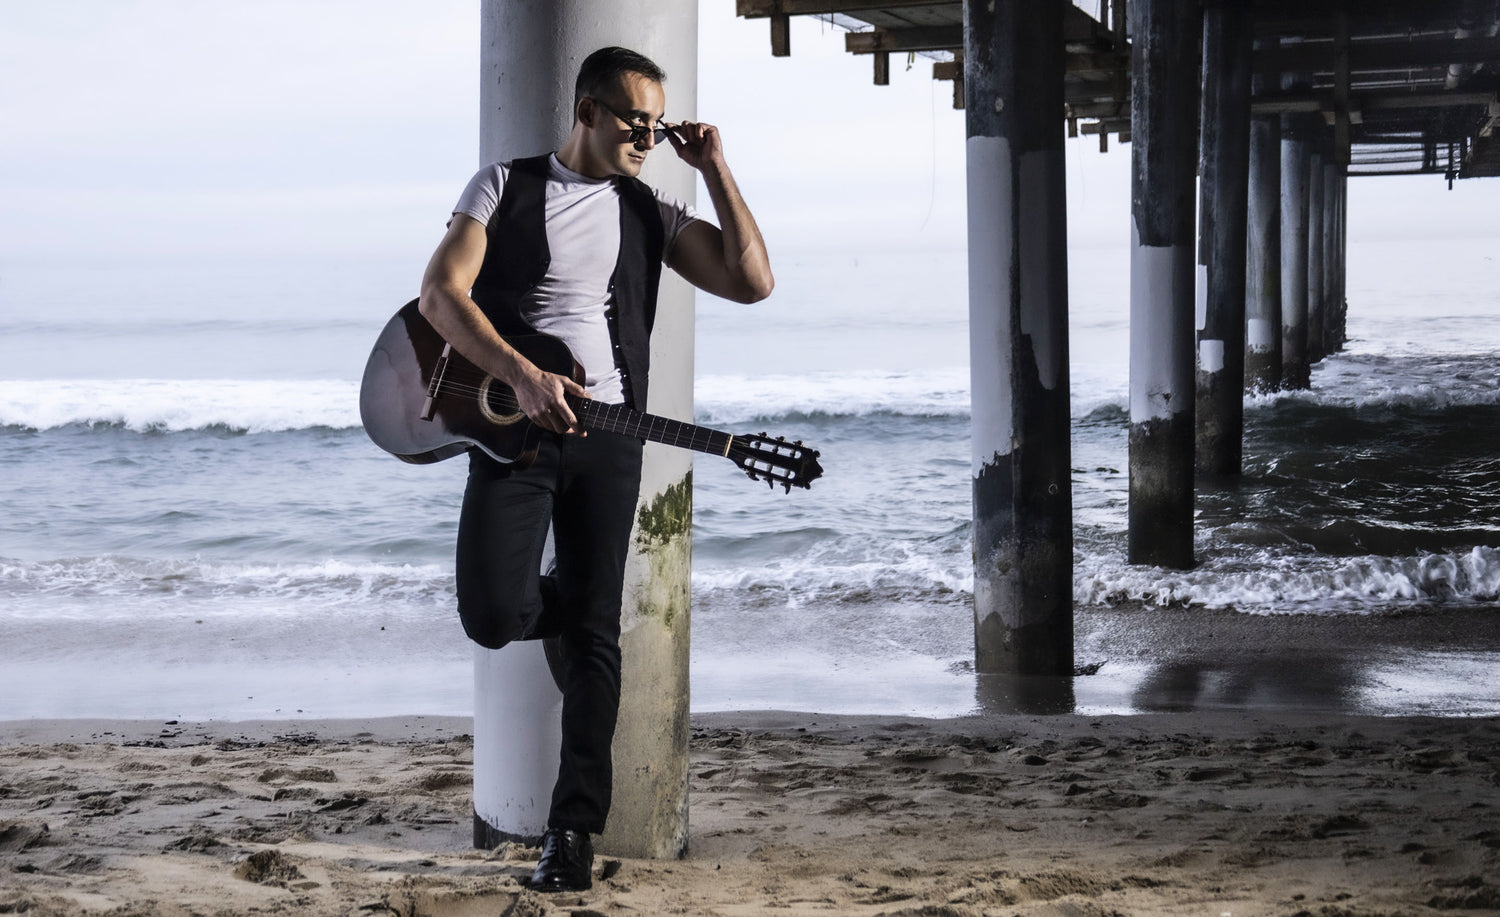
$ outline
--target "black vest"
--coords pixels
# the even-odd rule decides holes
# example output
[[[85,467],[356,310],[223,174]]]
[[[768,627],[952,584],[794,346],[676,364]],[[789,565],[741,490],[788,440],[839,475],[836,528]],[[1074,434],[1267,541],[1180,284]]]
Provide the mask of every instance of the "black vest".
[[[513,161],[497,209],[487,225],[487,248],[470,296],[501,335],[536,333],[522,318],[519,307],[523,297],[541,282],[551,261],[545,222],[545,188],[550,166],[548,155]],[[649,364],[649,336],[654,323],[665,233],[657,203],[652,190],[637,178],[615,177],[620,201],[620,248],[610,285],[614,304],[605,313],[626,403],[638,410],[646,410]]]

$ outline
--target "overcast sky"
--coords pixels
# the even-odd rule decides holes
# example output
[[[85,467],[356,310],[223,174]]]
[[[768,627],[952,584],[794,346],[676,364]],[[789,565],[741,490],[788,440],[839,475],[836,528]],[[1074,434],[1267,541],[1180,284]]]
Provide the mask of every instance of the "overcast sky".
[[[432,250],[445,215],[477,163],[479,0],[51,0],[45,3],[0,0],[0,263],[280,253],[377,254]],[[962,249],[964,230],[964,121],[951,106],[951,85],[932,81],[930,60],[893,60],[892,86],[872,86],[870,59],[843,54],[842,33],[808,19],[794,19],[793,58],[770,57],[767,22],[736,19],[733,0],[701,0],[699,118],[721,125],[732,167],[776,251],[859,251],[911,245]],[[1449,194],[1438,177],[1354,182],[1351,210],[1355,238],[1485,232],[1496,235],[1500,180],[1462,182]],[[1068,141],[1069,223],[1073,245],[1125,245],[1129,237],[1129,147],[1098,155],[1096,138]]]

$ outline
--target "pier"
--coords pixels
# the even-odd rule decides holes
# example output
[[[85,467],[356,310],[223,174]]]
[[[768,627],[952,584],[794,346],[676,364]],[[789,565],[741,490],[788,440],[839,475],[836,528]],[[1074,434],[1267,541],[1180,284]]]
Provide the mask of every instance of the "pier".
[[[1385,0],[1109,1],[1086,3],[1010,0],[987,4],[932,0],[736,0],[739,16],[767,21],[771,55],[793,55],[790,18],[810,15],[845,30],[845,51],[870,63],[874,85],[890,83],[892,55],[931,58],[931,78],[953,83],[953,106],[966,110],[975,583],[975,658],[978,672],[1053,675],[1072,674],[1072,547],[1067,356],[1067,268],[1062,139],[1084,135],[1132,145],[1130,311],[1129,562],[1177,569],[1192,567],[1194,480],[1236,477],[1241,471],[1244,395],[1309,387],[1311,366],[1344,347],[1349,179],[1427,173],[1447,183],[1500,175],[1500,4],[1492,0],[1439,0],[1418,4]]]

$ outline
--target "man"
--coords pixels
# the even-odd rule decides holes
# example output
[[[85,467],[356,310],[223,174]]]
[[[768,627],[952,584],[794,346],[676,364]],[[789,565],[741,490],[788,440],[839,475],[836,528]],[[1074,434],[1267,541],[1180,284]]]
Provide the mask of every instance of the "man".
[[[663,262],[701,290],[747,304],[769,296],[774,283],[764,243],[727,166],[717,128],[697,122],[665,123],[664,73],[648,58],[623,48],[603,48],[582,62],[575,87],[574,124],[566,143],[552,155],[487,166],[469,182],[422,281],[420,312],[459,353],[513,389],[522,412],[546,432],[534,463],[520,472],[473,449],[457,540],[457,598],[465,632],[481,645],[495,649],[517,639],[559,638],[564,662],[561,761],[533,887],[551,892],[591,887],[592,835],[603,831],[610,804],[611,747],[619,703],[621,598],[624,565],[639,488],[642,442],[600,431],[583,436],[566,397],[589,397],[646,410],[650,332]],[[647,157],[664,140],[703,177],[722,229],[698,218],[692,208],[636,179]],[[541,369],[511,348],[500,334],[534,330],[560,337],[586,371],[585,385]],[[549,523],[555,544],[555,573],[538,573]]]

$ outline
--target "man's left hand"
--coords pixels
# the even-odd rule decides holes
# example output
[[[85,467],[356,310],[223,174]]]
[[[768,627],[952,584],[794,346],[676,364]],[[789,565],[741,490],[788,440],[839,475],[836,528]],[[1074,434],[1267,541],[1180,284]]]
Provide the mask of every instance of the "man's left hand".
[[[667,137],[679,157],[690,166],[701,171],[707,165],[723,162],[723,150],[719,130],[712,125],[696,122],[683,121],[675,125],[671,125],[667,132]]]

